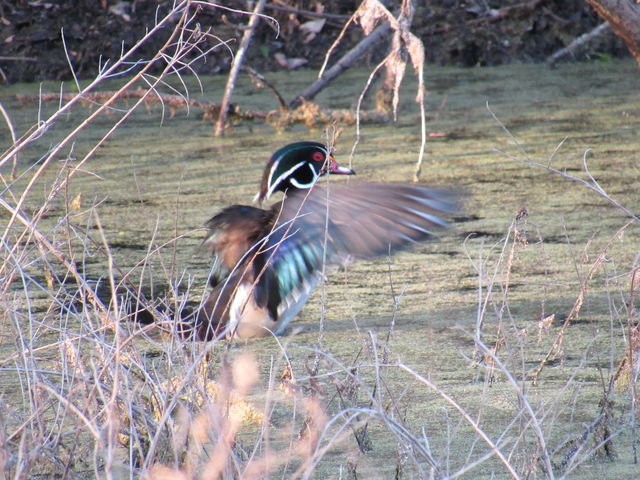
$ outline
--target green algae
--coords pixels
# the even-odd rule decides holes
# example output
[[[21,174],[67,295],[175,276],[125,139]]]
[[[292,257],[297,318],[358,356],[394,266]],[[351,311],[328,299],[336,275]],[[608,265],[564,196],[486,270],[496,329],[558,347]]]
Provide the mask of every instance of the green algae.
[[[586,150],[590,172],[614,199],[633,210],[637,202],[640,99],[637,67],[629,61],[543,67],[528,65],[475,69],[427,68],[429,138],[422,181],[437,186],[456,186],[468,195],[461,216],[441,238],[391,257],[360,262],[330,274],[289,329],[295,334],[285,340],[287,359],[302,384],[320,351],[319,374],[324,374],[322,399],[330,415],[348,406],[369,406],[374,389],[391,414],[419,438],[427,437],[434,457],[451,472],[488,451],[475,432],[440,395],[395,365],[377,370],[382,354],[390,364],[405,363],[460,403],[495,441],[504,434],[503,447],[521,473],[529,472],[532,478],[545,478],[543,464],[533,461],[536,440],[527,424],[520,400],[502,372],[488,370],[487,363],[478,363],[473,334],[485,294],[492,288],[481,336],[490,348],[500,338],[499,356],[525,392],[540,420],[558,477],[573,445],[599,415],[603,390],[625,353],[630,275],[639,248],[638,225],[630,225],[619,240],[613,236],[628,221],[624,214],[584,187],[541,169],[522,164],[530,159],[585,178],[580,166]],[[88,279],[106,276],[105,255],[96,247],[106,242],[120,273],[159,296],[183,280],[179,292],[196,302],[206,291],[209,259],[193,255],[201,239],[200,226],[221,207],[234,203],[250,203],[269,154],[283,144],[300,139],[322,139],[324,132],[294,125],[282,133],[261,122],[239,122],[225,138],[213,137],[213,126],[195,109],[162,118],[160,106],[139,110],[103,145],[51,205],[39,228],[79,263]],[[413,102],[415,87],[410,78],[403,90],[398,123],[365,126],[352,164],[361,180],[410,181],[420,145],[418,109]],[[328,451],[317,466],[317,478],[338,478],[347,465],[362,478],[393,478],[407,448],[383,423],[371,420],[368,435],[372,451],[361,453],[350,434]],[[566,478],[635,478],[638,466],[633,464],[628,392],[618,392],[613,420],[615,459],[583,454],[583,463]],[[18,173],[30,167],[87,113],[86,107],[78,107],[19,156]],[[318,104],[351,109],[368,72],[351,70],[317,98]],[[15,85],[0,91],[0,98],[20,133],[37,119],[37,105],[16,102],[15,93],[37,93],[36,85]],[[546,354],[585,283],[588,287],[579,316],[568,326],[561,353],[546,366],[534,387],[532,374]],[[282,353],[274,338],[240,343],[240,349],[256,354],[264,377],[254,395],[261,402],[273,359]],[[114,121],[105,115],[80,134],[68,154],[69,164],[89,150]],[[274,97],[242,81],[233,100],[247,110],[276,109]],[[51,168],[26,201],[27,213],[41,206],[60,169]],[[289,92],[298,92],[313,78],[313,73],[275,74],[272,83]],[[357,368],[360,393],[349,400],[339,400],[333,385],[346,379],[350,368]],[[495,456],[461,478],[510,478]],[[224,82],[223,78],[201,78],[206,90],[198,94],[193,80],[188,80],[193,96],[215,102]],[[337,145],[337,159],[346,163],[355,137],[355,127],[347,124]],[[15,376],[2,377],[3,394],[14,404],[21,402]],[[37,313],[45,310],[49,293],[32,287],[26,291]],[[526,241],[511,243],[510,226],[523,206],[529,216],[517,226]],[[606,263],[587,281],[590,269],[607,244]],[[3,357],[9,357],[16,348],[10,338],[3,339]],[[24,289],[13,289],[13,303],[25,304]],[[30,272],[39,285],[46,284],[42,268]],[[419,476],[410,462],[403,468],[406,479]],[[284,406],[273,414],[284,424],[289,417]],[[81,208],[71,212],[68,205],[81,193]],[[28,179],[28,174],[11,188],[18,195]],[[42,91],[58,92],[59,86],[46,84]],[[539,321],[555,315],[547,330]],[[6,315],[4,332],[15,329]],[[3,133],[0,146],[7,147],[10,139]],[[214,358],[219,358],[225,348],[215,348]],[[241,436],[251,446],[252,432]],[[56,108],[44,105],[43,117]],[[140,349],[158,349],[141,341]],[[194,287],[184,287],[188,275]]]

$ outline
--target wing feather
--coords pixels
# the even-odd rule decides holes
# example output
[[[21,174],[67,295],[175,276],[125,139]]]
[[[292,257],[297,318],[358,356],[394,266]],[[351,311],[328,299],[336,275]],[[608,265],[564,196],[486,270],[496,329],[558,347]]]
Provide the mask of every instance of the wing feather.
[[[459,194],[453,191],[428,188],[423,186],[388,183],[364,183],[353,185],[332,185],[330,189],[315,186],[312,191],[297,191],[289,195],[283,203],[278,205],[277,221],[274,230],[269,235],[254,267],[273,271],[265,278],[277,279],[279,300],[296,301],[287,297],[296,294],[298,286],[317,277],[324,264],[340,264],[347,257],[364,258],[385,254],[391,249],[403,248],[410,244],[430,238],[448,225],[445,217],[457,212]],[[262,283],[261,288],[273,288],[267,281]]]

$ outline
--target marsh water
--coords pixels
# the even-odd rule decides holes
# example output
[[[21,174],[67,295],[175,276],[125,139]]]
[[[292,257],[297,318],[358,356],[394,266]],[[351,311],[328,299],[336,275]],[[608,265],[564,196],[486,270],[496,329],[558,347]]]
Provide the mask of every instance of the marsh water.
[[[530,65],[469,69],[428,67],[426,78],[428,139],[421,183],[458,188],[468,197],[452,228],[437,239],[393,256],[360,262],[330,274],[289,329],[285,351],[296,374],[305,377],[311,350],[321,345],[325,354],[348,365],[359,365],[376,337],[385,338],[393,322],[388,361],[409,365],[470,410],[481,400],[481,415],[506,423],[520,406],[512,386],[498,373],[492,384],[474,361],[474,336],[480,310],[484,312],[483,339],[492,348],[501,329],[510,334],[499,350],[541,414],[556,419],[546,428],[559,465],[568,453],[561,446],[580,435],[599,414],[602,392],[624,355],[630,319],[634,320],[631,276],[640,247],[637,222],[616,235],[630,218],[585,186],[526,162],[534,161],[584,179],[583,156],[595,181],[617,202],[637,213],[640,187],[640,74],[631,61],[609,61],[547,67]],[[50,204],[39,230],[74,259],[90,281],[106,280],[109,270],[103,248],[109,247],[116,277],[126,276],[152,296],[165,296],[171,284],[194,303],[206,293],[210,259],[194,254],[203,234],[201,225],[220,208],[233,203],[251,203],[269,155],[283,144],[302,139],[324,140],[324,125],[276,128],[261,121],[240,121],[223,138],[215,138],[212,125],[197,108],[165,111],[154,105],[140,109],[107,140]],[[339,124],[336,159],[355,168],[358,178],[329,181],[411,181],[420,146],[420,121],[413,78],[407,78],[401,94],[398,122],[364,123],[354,156],[349,155],[356,138],[354,124]],[[435,392],[390,368],[382,394],[393,398],[397,414],[417,435],[428,435],[436,458],[472,450],[473,438]],[[370,452],[360,454],[351,438],[320,461],[318,478],[339,478],[345,450],[357,458],[358,473],[368,478],[392,478],[398,464],[398,438],[372,426]],[[615,396],[615,459],[591,455],[569,478],[637,478],[638,465],[634,465],[628,391],[621,390]],[[88,126],[30,192],[23,210],[28,214],[43,205],[53,183],[99,140],[119,114],[116,110]],[[19,102],[14,95],[60,92],[60,84],[1,86],[0,98],[19,135],[56,109],[57,103]],[[18,198],[40,158],[91,110],[90,106],[77,107],[19,155],[12,192]],[[44,268],[34,265],[16,283],[7,302],[45,312],[49,296]],[[346,73],[315,100],[324,108],[351,109],[370,72],[353,70]],[[273,95],[243,79],[233,99],[242,109],[273,110],[278,107]],[[550,347],[582,290],[585,300],[567,328],[560,353],[543,371],[535,387],[530,376]],[[216,102],[220,98],[225,78],[202,77],[202,94],[195,79],[186,79],[191,97]],[[280,354],[279,344],[271,337],[236,347],[256,353],[267,379],[270,359]],[[313,78],[313,72],[275,73],[270,79],[282,92],[300,92]],[[16,326],[7,316],[3,321],[2,357],[11,358]],[[495,470],[481,466],[463,478],[482,478]],[[2,125],[0,143],[3,150],[12,142]],[[7,395],[15,389],[11,376],[3,374]],[[328,410],[339,408],[337,400],[327,393]],[[0,223],[11,217],[3,210]],[[454,468],[458,458],[446,460]]]

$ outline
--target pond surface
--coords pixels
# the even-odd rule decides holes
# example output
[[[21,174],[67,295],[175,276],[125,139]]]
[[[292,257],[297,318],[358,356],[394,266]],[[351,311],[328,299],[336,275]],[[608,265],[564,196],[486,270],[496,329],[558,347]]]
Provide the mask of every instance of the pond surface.
[[[498,355],[527,391],[543,425],[559,476],[571,438],[579,438],[598,415],[602,392],[624,355],[629,318],[635,322],[631,278],[640,245],[637,222],[615,235],[630,219],[600,196],[577,183],[524,163],[531,160],[586,179],[581,162],[585,154],[591,174],[614,200],[636,212],[639,198],[640,78],[636,64],[616,61],[561,66],[553,70],[535,64],[476,69],[428,68],[426,78],[428,143],[420,182],[436,186],[455,186],[468,194],[463,213],[442,237],[391,257],[355,263],[344,270],[330,273],[290,328],[285,349],[295,375],[305,379],[316,347],[326,356],[320,372],[334,371],[338,362],[362,370],[361,394],[351,402],[367,406],[366,388],[376,384],[371,368],[374,337],[384,339],[394,323],[387,350],[389,362],[402,362],[429,379],[466,408],[497,438],[518,409],[518,396],[499,372],[490,384],[485,371],[473,363],[476,322],[483,311],[482,339],[492,348],[499,337]],[[193,255],[203,235],[201,225],[221,208],[234,203],[250,204],[270,154],[284,144],[302,139],[324,140],[323,124],[312,130],[297,124],[280,131],[260,121],[234,124],[225,138],[217,138],[197,107],[168,112],[154,105],[137,110],[99,149],[52,201],[37,227],[75,263],[87,280],[107,282],[108,266],[104,245],[109,246],[115,280],[125,276],[152,296],[164,297],[173,285],[184,299],[195,303],[205,294],[210,259]],[[365,123],[354,157],[349,156],[356,138],[354,125],[344,124],[335,158],[357,170],[356,180],[411,181],[420,145],[420,122],[413,78],[402,87],[398,123]],[[417,436],[428,435],[433,455],[455,471],[473,451],[474,434],[439,396],[400,369],[388,368],[380,387],[398,419]],[[49,255],[46,269],[34,247],[5,300],[2,357],[13,359],[15,332],[28,305],[35,317],[47,319],[52,298],[64,287],[63,268]],[[360,454],[351,435],[320,461],[318,476],[336,478],[347,463],[340,453],[347,450],[358,474],[368,477],[373,471],[384,479],[394,475],[399,461],[398,437],[379,425],[370,427],[372,451]],[[65,175],[120,117],[117,110],[86,127],[29,192],[23,211],[30,216],[45,202],[53,184]],[[628,394],[622,390],[615,398],[616,460],[609,461],[590,456],[569,478],[601,478],[604,472],[619,471],[615,478],[633,478],[632,445],[623,417],[630,414]],[[77,107],[19,155],[12,194],[19,198],[41,156],[90,113],[90,107]],[[20,135],[38,120],[38,102],[17,102],[16,93],[37,94],[38,85],[14,85],[0,89],[0,99]],[[352,108],[369,72],[352,70],[316,99],[322,107]],[[274,96],[242,80],[233,101],[246,110],[276,110]],[[554,341],[582,290],[585,299],[564,333],[561,353],[544,369],[534,388],[531,375]],[[265,380],[281,350],[274,338],[240,345],[239,349],[256,354]],[[273,74],[272,83],[283,92],[299,93],[313,78],[313,73]],[[225,79],[203,77],[204,93],[199,93],[194,79],[186,79],[192,98],[218,102]],[[493,459],[472,471],[467,478],[507,474]],[[344,407],[327,379],[323,401],[330,413]],[[10,394],[17,391],[15,374],[3,374],[2,383]],[[43,119],[56,110],[55,102],[42,104]],[[11,145],[4,125],[0,137],[0,149]],[[59,92],[59,85],[43,84],[42,92]],[[47,289],[47,267],[55,276]],[[513,222],[524,207],[529,216]],[[11,217],[3,209],[0,224]],[[5,189],[3,199],[16,204]],[[10,165],[1,170],[7,182]],[[154,348],[141,341],[141,350]]]

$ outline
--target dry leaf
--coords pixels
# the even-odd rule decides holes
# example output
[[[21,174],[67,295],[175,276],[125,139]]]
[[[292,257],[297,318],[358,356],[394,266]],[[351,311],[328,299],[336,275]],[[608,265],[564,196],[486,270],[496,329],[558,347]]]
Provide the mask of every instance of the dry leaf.
[[[287,69],[292,70],[300,67],[309,62],[306,59],[298,58],[287,58],[284,54],[280,53],[275,53],[274,57],[278,64]]]
[[[288,59],[288,68],[291,70],[298,68],[308,63],[309,62],[305,59],[299,58],[292,58]]]
[[[80,210],[82,203],[82,193],[78,193],[74,199],[73,199],[69,205],[69,210],[71,211],[75,211]]]
[[[395,30],[397,27],[397,21],[389,11],[377,0],[365,0],[360,6],[355,15],[356,20],[361,26],[365,34],[368,35],[375,29],[379,20],[386,20],[390,22]]]
[[[298,27],[303,32],[309,34],[315,34],[320,32],[326,23],[326,19],[315,20],[306,22]]]
[[[49,290],[53,290],[54,288],[54,278],[49,268],[45,265],[44,268],[44,276]]]
[[[311,41],[316,38],[316,34],[321,31],[325,23],[325,19],[316,20],[307,22],[301,25],[299,28],[301,31],[307,34],[303,41],[305,44]]]
[[[275,59],[280,66],[287,68],[288,62],[287,64],[287,59],[285,55],[281,53],[276,53],[274,56]]]
[[[109,7],[109,13],[110,13],[121,18],[126,22],[131,22],[131,17],[128,12],[131,6],[130,2],[121,1],[116,4]]]
[[[540,320],[537,325],[538,329],[538,342],[540,342],[543,334],[548,334],[553,323],[555,319],[555,314],[552,314]]]
[[[217,382],[201,377],[197,384],[188,386],[197,390],[189,392],[187,387],[182,386],[183,378],[175,376],[163,381],[161,385],[163,390],[173,393],[181,386],[185,389],[184,395],[180,396],[181,400],[191,404],[194,399],[197,407],[203,407],[209,402],[215,403],[219,402],[220,386]],[[261,424],[264,420],[264,414],[246,401],[243,395],[238,392],[232,391],[228,399],[229,403],[224,405],[227,417],[233,421],[238,423],[251,424]],[[151,401],[151,406],[154,413],[154,419],[159,420],[163,415],[162,409],[156,398],[152,396]],[[255,382],[255,376],[250,379]],[[247,366],[242,365],[241,370]]]

